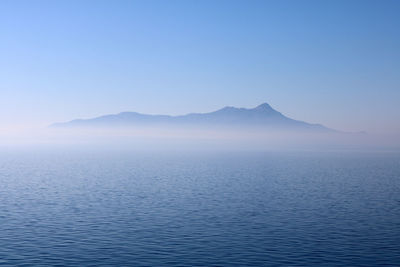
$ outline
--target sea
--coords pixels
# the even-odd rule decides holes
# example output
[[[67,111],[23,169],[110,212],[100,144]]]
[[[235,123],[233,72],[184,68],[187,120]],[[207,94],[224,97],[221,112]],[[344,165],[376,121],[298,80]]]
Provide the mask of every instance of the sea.
[[[353,151],[175,151],[138,151],[127,149],[93,149],[9,150],[0,151],[0,266],[400,266],[400,152]]]

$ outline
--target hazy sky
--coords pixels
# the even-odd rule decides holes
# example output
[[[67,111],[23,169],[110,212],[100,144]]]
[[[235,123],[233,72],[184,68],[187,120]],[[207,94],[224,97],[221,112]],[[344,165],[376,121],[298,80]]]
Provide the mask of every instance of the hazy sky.
[[[136,111],[145,113],[180,114],[191,112],[208,112],[225,106],[250,107],[266,102],[287,116],[313,123],[320,123],[340,130],[380,132],[400,132],[400,1],[350,1],[284,1],[235,1],[231,0],[193,1],[124,1],[110,0],[76,1],[0,0],[0,129],[19,125],[46,125],[50,123],[125,111]]]

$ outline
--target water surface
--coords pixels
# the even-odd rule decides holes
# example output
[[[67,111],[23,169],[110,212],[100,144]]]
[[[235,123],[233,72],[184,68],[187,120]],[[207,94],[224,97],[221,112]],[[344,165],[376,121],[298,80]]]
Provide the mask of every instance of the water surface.
[[[393,153],[317,153],[313,152],[201,153],[151,153],[119,151],[87,151],[83,152],[58,150],[42,152],[35,151],[0,152],[0,264],[9,265],[118,266],[362,266],[400,265],[400,155]]]

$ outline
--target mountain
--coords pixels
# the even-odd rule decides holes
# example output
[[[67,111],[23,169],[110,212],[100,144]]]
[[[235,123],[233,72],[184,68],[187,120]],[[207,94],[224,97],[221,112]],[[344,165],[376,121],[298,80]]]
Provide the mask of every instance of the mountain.
[[[150,126],[173,127],[184,127],[188,126],[195,127],[238,128],[257,129],[293,131],[291,130],[318,132],[335,132],[335,131],[319,124],[312,124],[292,119],[285,116],[281,113],[272,108],[269,104],[264,103],[252,109],[231,107],[229,106],[210,113],[193,113],[185,115],[176,116],[162,115],[150,115],[133,112],[124,112],[117,114],[103,116],[90,119],[79,119],[64,123],[57,123],[50,126],[52,127],[137,127]]]

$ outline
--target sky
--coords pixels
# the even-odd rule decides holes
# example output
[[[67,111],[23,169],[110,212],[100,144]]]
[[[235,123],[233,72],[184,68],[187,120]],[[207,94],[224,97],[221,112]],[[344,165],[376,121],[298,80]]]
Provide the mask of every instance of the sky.
[[[184,114],[194,112],[209,112],[226,106],[253,107],[265,102],[289,117],[346,131],[363,131],[381,133],[400,133],[400,1],[393,0],[331,1],[270,1],[242,0],[183,1],[85,0],[46,1],[38,0],[0,0],[0,130],[35,125],[42,127],[52,123],[127,111],[155,114]]]

